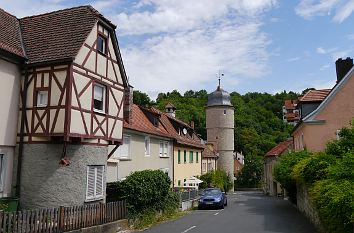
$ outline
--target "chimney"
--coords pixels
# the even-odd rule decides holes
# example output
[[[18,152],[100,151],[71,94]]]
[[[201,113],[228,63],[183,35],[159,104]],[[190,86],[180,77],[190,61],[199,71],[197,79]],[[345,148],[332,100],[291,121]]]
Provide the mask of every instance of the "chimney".
[[[335,62],[336,68],[337,79],[337,83],[339,83],[350,70],[353,66],[353,59],[349,57],[348,57],[344,60],[341,58],[340,58]]]
[[[170,102],[166,104],[165,108],[165,112],[170,116],[174,118],[175,118],[176,114],[176,107],[172,104]]]
[[[131,123],[132,118],[132,114],[133,96],[133,87],[129,85],[129,86],[124,89],[124,106],[123,111],[124,119],[126,122]]]

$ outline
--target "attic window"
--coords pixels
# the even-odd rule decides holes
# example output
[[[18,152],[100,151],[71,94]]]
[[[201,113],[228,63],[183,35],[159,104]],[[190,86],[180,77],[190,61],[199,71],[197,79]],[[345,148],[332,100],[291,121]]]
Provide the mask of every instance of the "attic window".
[[[102,85],[98,84],[94,84],[94,110],[97,111],[101,112],[105,112],[105,107],[106,87]]]
[[[107,54],[107,39],[101,35],[98,35],[97,44],[97,49],[100,53],[105,54]]]

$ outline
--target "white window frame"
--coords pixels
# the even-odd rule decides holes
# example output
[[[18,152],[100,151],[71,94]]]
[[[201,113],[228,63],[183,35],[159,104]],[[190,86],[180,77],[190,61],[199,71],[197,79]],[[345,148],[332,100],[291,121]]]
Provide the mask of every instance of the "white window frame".
[[[97,40],[97,52],[98,50],[101,54],[105,54],[106,56],[107,52],[107,38],[100,34],[99,33]],[[99,45],[99,40],[102,39],[103,43],[103,51],[100,50]]]
[[[123,134],[122,140],[123,139],[122,145],[118,147],[116,151],[111,158],[119,160],[126,159],[130,159],[131,157],[131,136],[129,135]],[[127,154],[122,154],[122,149],[125,144],[127,147]]]
[[[104,188],[105,166],[103,165],[88,165],[87,168],[87,174],[86,193],[86,201],[91,201],[100,200],[104,198]],[[94,171],[92,172],[94,172],[93,184],[90,184],[89,178],[90,172]],[[92,186],[93,186],[93,193],[91,196],[89,193],[89,187]],[[98,185],[102,186],[101,187],[101,193],[98,193]],[[100,171],[101,173],[101,180],[98,179],[98,175]]]
[[[96,86],[101,88],[103,89],[102,98],[102,109],[96,109],[94,103],[93,104],[93,108],[95,112],[104,113],[106,112],[106,86],[102,85],[98,83],[94,83],[93,88],[94,88],[94,92],[93,101],[94,102],[96,98],[95,97],[95,88]],[[99,100],[98,98],[97,100]]]
[[[159,146],[159,156],[162,157],[170,157],[170,145],[169,141],[160,141]]]
[[[148,157],[150,156],[150,150],[151,146],[149,145],[151,145],[150,140],[150,136],[145,136],[144,141],[145,156]]]
[[[48,90],[41,90],[37,91],[37,102],[36,106],[39,107],[46,107],[48,104]],[[44,99],[40,98],[43,96],[46,98]],[[41,101],[45,100],[45,102],[43,102]]]

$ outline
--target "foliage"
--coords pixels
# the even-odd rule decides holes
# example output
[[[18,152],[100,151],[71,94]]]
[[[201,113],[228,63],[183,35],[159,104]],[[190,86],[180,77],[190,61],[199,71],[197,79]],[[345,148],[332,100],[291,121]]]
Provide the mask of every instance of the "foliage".
[[[259,187],[261,179],[262,179],[263,171],[263,161],[262,157],[250,154],[250,155],[245,156],[245,160],[244,158],[245,163],[243,168],[242,169],[238,174],[236,178],[235,185],[237,187],[243,187],[252,188]]]
[[[138,105],[145,106],[150,106],[154,104],[153,100],[152,102],[151,100],[147,94],[139,91],[138,90],[134,90],[133,93],[133,103]]]
[[[335,179],[333,180],[346,179],[351,181],[354,182],[354,152],[352,152],[347,154],[340,160],[338,160],[338,162],[329,168],[329,174],[330,178]]]
[[[106,192],[106,201],[109,202],[113,202],[123,200],[127,198],[126,188],[125,187],[124,182],[116,181],[118,182],[115,182],[107,183]]]
[[[296,181],[305,183],[310,184],[314,183],[316,181],[326,178],[328,173],[328,168],[330,165],[335,163],[335,157],[332,156],[322,152],[318,152],[320,153],[311,154],[308,158],[303,159],[296,164],[293,169],[291,175]]]
[[[225,171],[218,169],[207,173],[200,176],[200,179],[204,182],[200,184],[200,188],[202,189],[210,187],[217,187],[226,192],[231,190],[233,187],[232,179],[231,179],[230,175],[225,172]]]
[[[288,138],[293,127],[283,122],[282,117],[282,106],[285,99],[297,99],[298,94],[286,91],[273,95],[265,93],[248,93],[243,95],[233,92],[230,94],[232,103],[235,108],[235,138],[234,142],[236,151],[241,151],[246,155],[252,154],[257,155],[263,155],[278,143]],[[196,129],[203,139],[206,139],[205,118],[205,107],[207,103],[208,94],[205,90],[195,91],[190,90],[182,94],[175,90],[173,92],[161,93],[157,96],[156,105],[160,110],[164,111],[165,106],[169,101],[176,106],[176,117],[186,122],[194,121]]]
[[[340,140],[334,140],[327,144],[326,153],[338,157],[342,157],[340,156],[344,155],[349,152],[354,152],[354,127],[350,127],[352,128],[344,128],[340,130],[339,134]],[[354,122],[353,120],[352,124],[353,126]]]
[[[311,191],[311,196],[313,197],[314,203],[317,208],[322,223],[327,233],[351,233],[353,229],[354,217],[354,182],[347,180],[341,180],[325,179],[327,180],[322,180],[315,183],[313,188]]]
[[[179,198],[170,188],[171,182],[169,177],[163,172],[159,170],[146,170],[134,172],[123,181],[110,184],[110,197],[115,189],[117,196],[125,196],[128,204],[128,208],[129,218],[133,221],[134,225],[141,227],[152,223],[162,217],[170,216],[174,215],[179,206]]]
[[[308,157],[309,156],[309,152],[305,151],[300,151],[302,152],[291,152],[287,154],[280,157],[279,161],[276,165],[274,169],[274,176],[277,181],[287,190],[290,200],[294,203],[296,203],[296,181],[291,175],[292,172],[294,167],[303,159]]]

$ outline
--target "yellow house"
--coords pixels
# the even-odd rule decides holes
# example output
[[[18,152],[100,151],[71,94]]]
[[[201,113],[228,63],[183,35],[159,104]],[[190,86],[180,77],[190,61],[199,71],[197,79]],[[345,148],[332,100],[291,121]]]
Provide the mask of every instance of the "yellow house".
[[[202,144],[201,140],[197,135],[194,129],[194,127],[189,125],[182,121],[178,120],[175,116],[175,112],[176,108],[170,103],[166,105],[166,113],[161,113],[161,121],[164,126],[170,135],[174,138],[173,149],[173,187],[184,187],[189,186],[188,182],[192,177],[201,176],[202,154],[204,149],[204,145]]]

